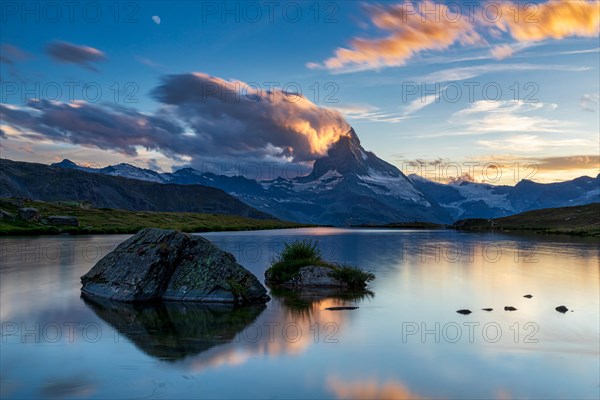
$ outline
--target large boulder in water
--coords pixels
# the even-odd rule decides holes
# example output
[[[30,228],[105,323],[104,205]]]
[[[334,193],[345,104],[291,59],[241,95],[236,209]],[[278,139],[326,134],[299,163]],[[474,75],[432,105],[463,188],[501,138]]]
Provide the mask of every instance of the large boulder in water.
[[[88,273],[81,277],[83,293],[119,301],[136,302],[159,300],[173,300],[243,304],[248,303],[263,303],[269,300],[266,290],[254,275],[237,263],[233,255],[221,250],[204,238],[170,230],[148,228],[142,230],[121,244],[114,250],[99,261]]]

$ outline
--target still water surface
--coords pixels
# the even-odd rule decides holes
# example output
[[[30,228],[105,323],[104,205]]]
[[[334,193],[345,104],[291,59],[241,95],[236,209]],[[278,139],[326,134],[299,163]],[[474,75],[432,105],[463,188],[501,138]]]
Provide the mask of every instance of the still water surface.
[[[0,360],[1,398],[362,398],[598,398],[600,394],[600,287],[600,247],[597,242],[579,239],[463,233],[448,231],[371,230],[317,228],[276,231],[209,233],[203,235],[236,256],[239,262],[260,278],[285,240],[316,238],[326,259],[362,266],[378,275],[371,286],[372,296],[342,296],[332,292],[294,293],[271,293],[272,299],[265,307],[234,309],[227,306],[207,306],[174,303],[145,307],[82,299],[79,278],[128,235],[0,238],[0,321],[2,325]],[[355,311],[329,311],[324,308],[341,305],[359,306]],[[553,308],[564,304],[574,312],[558,313]],[[455,311],[466,307],[474,312],[466,317]],[[515,306],[517,311],[504,311],[504,306]]]

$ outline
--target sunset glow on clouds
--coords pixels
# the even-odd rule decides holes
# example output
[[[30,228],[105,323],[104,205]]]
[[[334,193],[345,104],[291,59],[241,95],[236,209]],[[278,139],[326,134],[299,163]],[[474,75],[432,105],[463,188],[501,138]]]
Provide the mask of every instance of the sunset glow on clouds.
[[[496,27],[508,33],[519,42],[540,41],[546,39],[561,39],[574,36],[585,37],[596,37],[600,31],[600,3],[592,0],[575,0],[573,1],[551,1],[539,4],[532,3],[520,4],[506,1],[500,2],[491,2],[482,8],[473,8],[473,4],[456,7],[458,3],[453,3],[454,7],[430,1],[415,2],[407,1],[391,5],[375,5],[365,7],[371,23],[376,27],[388,34],[384,37],[377,39],[358,37],[351,39],[350,46],[336,49],[333,56],[322,63],[308,63],[309,68],[324,68],[336,71],[346,72],[404,65],[409,59],[422,52],[430,50],[444,50],[453,45],[468,46],[484,46],[489,44],[485,36]],[[494,47],[491,51],[494,58],[501,59],[513,56],[514,49],[509,44],[501,44]]]
[[[549,1],[523,10],[518,14],[514,12],[514,5],[510,3],[506,4],[502,7],[504,17],[497,23],[502,30],[508,31],[513,38],[519,41],[538,41],[546,39],[561,39],[574,36],[583,37],[596,37],[600,32],[600,2],[592,0],[569,0],[567,1]]]
[[[330,145],[349,132],[350,127],[338,111],[317,106],[304,97],[278,90],[264,91],[240,81],[230,81],[200,73],[169,75],[151,93],[163,106],[152,114],[140,112],[130,107],[111,107],[82,102],[68,103],[44,100],[32,100],[25,107],[0,104],[4,126],[12,135],[38,142],[47,140],[121,152],[129,156],[137,156],[140,149],[159,151],[179,162],[188,161],[193,165],[208,159],[243,159],[247,161],[300,162],[312,161],[326,153]]]
[[[330,146],[353,127],[366,148],[389,162],[401,159],[444,159],[460,162],[511,154],[524,160],[537,159],[569,159],[570,168],[551,171],[549,163],[544,169],[544,182],[598,174],[600,167],[592,156],[598,152],[600,2],[590,0],[514,2],[500,1],[447,3],[433,0],[377,3],[338,2],[330,13],[312,14],[309,8],[303,9],[303,18],[293,22],[279,16],[257,22],[219,15],[205,21],[201,5],[174,1],[170,5],[141,3],[137,23],[116,23],[107,9],[99,23],[11,19],[1,25],[0,153],[3,158],[50,163],[67,157],[78,163],[103,166],[122,161],[166,171],[183,166],[217,162],[229,164],[268,163],[309,168],[314,160],[324,155]],[[151,18],[160,14],[160,26]],[[415,91],[409,96],[406,82]],[[97,91],[101,97],[90,100]]]
[[[363,69],[378,68],[384,66],[399,66],[405,64],[407,60],[417,53],[426,50],[443,50],[455,43],[466,45],[472,45],[482,40],[475,31],[472,23],[456,14],[444,5],[426,2],[421,6],[431,9],[438,9],[440,14],[450,16],[444,19],[432,18],[427,19],[426,14],[420,12],[420,7],[408,7],[404,4],[389,6],[374,5],[366,8],[373,24],[382,30],[389,32],[389,36],[379,39],[354,38],[351,43],[351,48],[338,48],[335,52],[335,56],[326,60],[322,66],[328,69],[336,70],[351,66],[356,66],[358,70]],[[319,68],[318,64],[312,63],[308,67]]]

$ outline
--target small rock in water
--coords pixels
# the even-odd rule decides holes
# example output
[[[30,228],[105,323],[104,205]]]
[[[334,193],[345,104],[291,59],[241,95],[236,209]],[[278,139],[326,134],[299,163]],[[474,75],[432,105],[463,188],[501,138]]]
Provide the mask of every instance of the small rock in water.
[[[566,306],[562,305],[557,307],[556,306],[555,310],[562,313],[566,313],[568,310],[568,308]]]
[[[334,311],[347,310],[354,310],[360,308],[356,306],[339,306],[337,307],[328,307],[324,309],[327,310]]]
[[[527,295],[522,296],[525,298],[531,299],[533,296],[531,294],[527,294]]]
[[[492,311],[493,311],[493,308],[484,308],[481,310],[485,311],[489,311],[487,312]]]
[[[472,312],[470,310],[466,309],[460,309],[462,310],[457,310],[457,313],[465,315],[471,314]]]
[[[516,311],[517,309],[515,307],[509,306],[505,306],[504,309],[506,311]]]

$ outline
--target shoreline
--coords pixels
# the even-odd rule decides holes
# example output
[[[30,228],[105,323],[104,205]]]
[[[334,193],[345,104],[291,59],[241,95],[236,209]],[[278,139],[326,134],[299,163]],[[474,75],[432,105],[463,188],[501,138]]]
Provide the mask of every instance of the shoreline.
[[[258,219],[235,215],[182,212],[137,211],[103,208],[92,208],[81,203],[65,201],[48,202],[24,199],[12,199],[0,198],[0,237],[21,236],[91,235],[134,234],[144,228],[152,228],[173,229],[188,233],[256,231],[262,230],[308,228],[377,229],[398,230],[452,230],[457,232],[520,234],[543,236],[559,236],[589,238],[600,238],[600,203],[593,203],[588,205],[536,210],[495,219],[467,219],[458,221],[451,225],[437,224],[417,221],[382,224],[367,224],[335,227],[328,225],[305,224],[273,219]],[[37,208],[37,215],[34,220],[26,221],[18,216],[20,207]],[[63,216],[75,219],[76,225],[66,225],[51,224],[52,216]]]
[[[144,228],[156,227],[166,229],[173,229],[188,233],[220,231],[245,231],[275,229],[284,229],[315,226],[307,224],[302,224],[274,219],[258,219],[227,214],[218,214],[183,212],[136,211],[104,208],[93,208],[74,202],[48,202],[29,200],[0,199],[0,209],[3,213],[0,219],[0,237],[13,236],[52,236],[64,234],[76,235],[99,234],[133,234]],[[69,224],[62,225],[52,224],[50,216],[63,216],[75,219],[75,225]],[[35,208],[37,215],[28,221],[19,217],[19,208]]]

